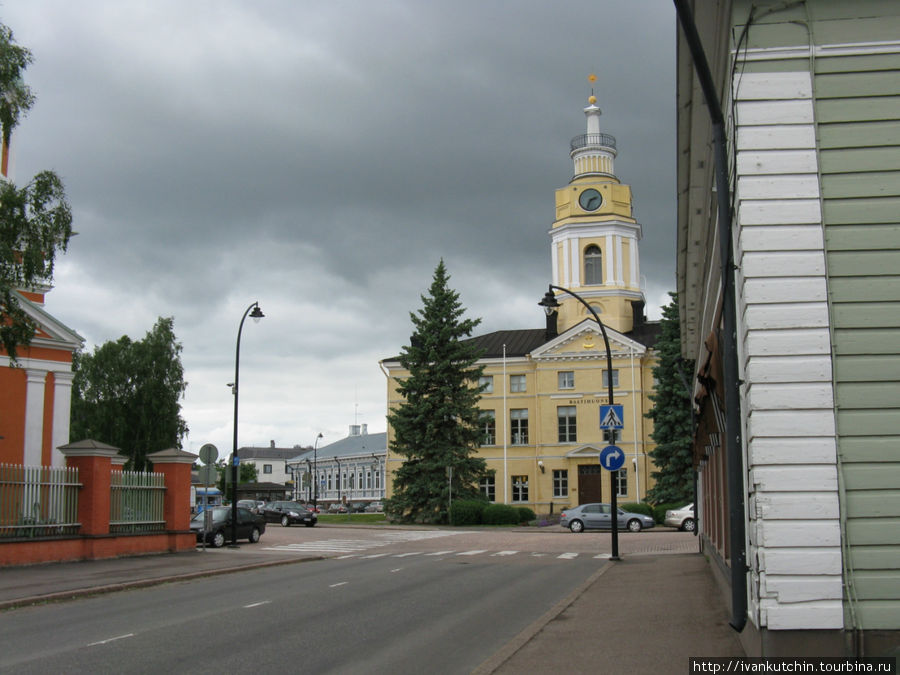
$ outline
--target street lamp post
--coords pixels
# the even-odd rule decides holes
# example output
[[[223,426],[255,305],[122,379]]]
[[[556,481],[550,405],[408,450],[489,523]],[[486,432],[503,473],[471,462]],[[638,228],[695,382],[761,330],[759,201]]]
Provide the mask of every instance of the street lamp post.
[[[239,398],[239,364],[241,335],[244,322],[248,315],[256,322],[264,316],[257,302],[253,302],[244,312],[240,321],[236,344],[235,365],[235,374],[233,386],[234,406],[233,435],[233,448],[231,474],[232,480],[232,508],[231,541],[230,547],[237,548],[237,491],[239,458],[238,453],[238,420]]]
[[[319,433],[315,439],[314,448],[313,474],[313,479],[315,484],[313,490],[313,503],[314,509],[317,509],[318,486],[317,463],[317,447],[319,440],[323,438],[323,434]]]
[[[577,294],[569,289],[550,284],[547,292],[543,298],[538,304],[543,307],[548,316],[558,311],[559,305],[553,292],[554,289],[570,295],[583,304],[589,311],[601,330],[606,352],[609,405],[614,405],[614,394],[612,360],[610,345],[606,329],[593,307]],[[616,472],[611,470],[610,474],[611,494],[611,560],[620,560],[618,552],[618,516]]]

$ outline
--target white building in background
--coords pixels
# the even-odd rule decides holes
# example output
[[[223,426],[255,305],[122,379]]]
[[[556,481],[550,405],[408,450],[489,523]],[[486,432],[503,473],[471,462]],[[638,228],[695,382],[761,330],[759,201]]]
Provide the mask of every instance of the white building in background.
[[[369,434],[366,424],[350,426],[348,436],[336,442],[313,449],[307,449],[291,458],[286,464],[296,477],[294,499],[328,505],[341,503],[381,501],[385,495],[384,471],[386,452],[386,432]]]

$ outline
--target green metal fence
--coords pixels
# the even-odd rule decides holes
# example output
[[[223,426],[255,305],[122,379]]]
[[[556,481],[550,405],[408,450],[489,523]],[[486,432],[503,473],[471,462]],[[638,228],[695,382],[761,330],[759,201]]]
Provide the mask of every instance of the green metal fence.
[[[78,519],[78,492],[81,486],[77,468],[32,466],[0,464],[0,539],[68,535],[77,533],[80,526]]]
[[[163,473],[113,471],[111,475],[110,518],[110,533],[129,533],[161,531],[165,529],[164,510],[165,481]]]

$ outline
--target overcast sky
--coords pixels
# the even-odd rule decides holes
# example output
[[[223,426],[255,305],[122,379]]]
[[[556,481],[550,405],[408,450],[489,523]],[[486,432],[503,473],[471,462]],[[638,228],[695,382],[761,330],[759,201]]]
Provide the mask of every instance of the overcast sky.
[[[602,130],[617,137],[619,179],[633,186],[636,218],[642,223],[641,266],[651,319],[675,285],[675,16],[671,0],[518,0],[240,1],[1,0],[0,19],[35,56],[25,75],[38,100],[13,137],[12,180],[22,185],[41,169],[53,169],[63,178],[78,233],[59,262],[45,308],[86,339],[86,350],[126,334],[140,340],[160,316],[173,316],[188,384],[182,413],[191,431],[183,447],[193,452],[209,441],[224,455],[231,451],[235,346],[239,322],[246,307],[257,299],[267,318],[243,326],[241,355],[239,445],[309,446],[320,431],[325,445],[346,436],[350,423],[367,423],[371,433],[386,430],[386,380],[377,361],[398,354],[411,332],[410,312],[418,309],[442,257],[469,317],[483,319],[476,332],[544,326],[538,303],[550,281],[549,229],[554,216],[554,192],[573,176],[568,141],[584,132],[590,72],[595,74]]]

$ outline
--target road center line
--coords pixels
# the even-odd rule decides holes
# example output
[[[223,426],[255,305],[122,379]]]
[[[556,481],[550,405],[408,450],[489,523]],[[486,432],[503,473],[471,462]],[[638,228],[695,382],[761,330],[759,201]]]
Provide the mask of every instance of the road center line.
[[[345,585],[349,582],[341,582],[333,584],[332,583],[329,587],[331,588],[335,588],[344,585]]]
[[[118,636],[95,642],[90,643],[86,646],[93,646],[104,645],[117,640],[133,637],[135,633],[131,633],[119,636]]]
[[[269,604],[272,602],[270,601],[260,601],[260,602],[249,604],[244,606],[244,608],[252,608],[264,605]]]

